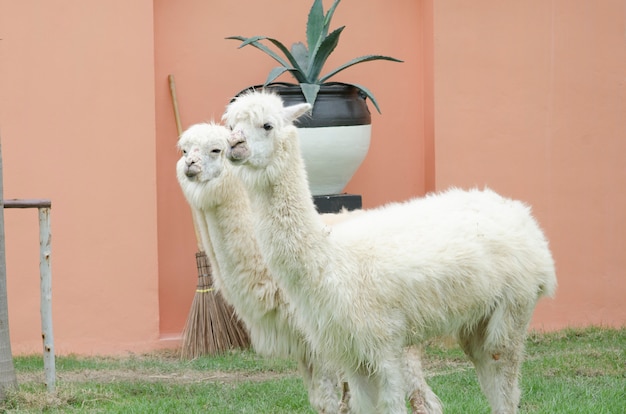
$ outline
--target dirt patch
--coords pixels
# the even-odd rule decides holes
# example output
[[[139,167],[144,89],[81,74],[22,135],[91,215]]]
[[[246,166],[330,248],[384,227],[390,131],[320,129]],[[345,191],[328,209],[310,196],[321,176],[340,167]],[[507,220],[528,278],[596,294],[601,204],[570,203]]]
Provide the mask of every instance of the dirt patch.
[[[152,371],[130,370],[114,369],[116,370],[88,370],[57,372],[56,380],[60,382],[72,383],[91,382],[105,383],[116,382],[152,382],[185,383],[208,382],[233,383],[247,381],[260,382],[285,378],[297,377],[297,372],[276,372],[268,371],[260,372],[238,371],[215,371],[205,372],[192,370],[174,373],[158,374]],[[19,373],[17,377],[18,383],[44,383],[43,373]]]
[[[150,370],[124,369],[99,370],[88,369],[84,370],[57,372],[55,381],[69,383],[97,382],[101,383],[122,382],[163,382],[184,384],[189,383],[206,382],[233,383],[250,381],[255,382],[260,382],[288,378],[296,378],[300,375],[295,371],[283,372],[264,371],[260,372],[240,371],[206,371],[188,370],[177,372],[160,374]],[[449,374],[471,368],[472,364],[446,361],[425,361],[424,368],[427,377]],[[44,376],[42,372],[33,372],[29,373],[17,373],[18,383],[44,383]]]

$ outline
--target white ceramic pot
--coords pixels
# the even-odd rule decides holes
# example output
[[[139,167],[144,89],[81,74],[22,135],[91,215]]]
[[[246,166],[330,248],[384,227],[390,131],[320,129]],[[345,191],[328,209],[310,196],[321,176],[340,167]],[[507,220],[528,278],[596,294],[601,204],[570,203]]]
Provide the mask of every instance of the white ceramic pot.
[[[301,151],[305,164],[309,181],[309,185],[312,195],[328,195],[341,193],[366,157],[369,148],[371,135],[371,124],[365,125],[304,128],[298,128],[300,141]]]

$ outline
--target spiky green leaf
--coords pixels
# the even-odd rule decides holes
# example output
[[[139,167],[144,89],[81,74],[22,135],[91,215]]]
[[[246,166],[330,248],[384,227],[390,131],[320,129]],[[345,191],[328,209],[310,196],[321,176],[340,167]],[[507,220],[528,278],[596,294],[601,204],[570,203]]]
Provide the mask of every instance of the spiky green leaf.
[[[307,76],[308,82],[313,83],[321,83],[319,80],[320,73],[329,56],[334,50],[338,43],[340,35],[345,27],[344,25],[329,34],[315,51],[310,52],[310,58],[309,56],[310,64]]]
[[[361,85],[355,84],[349,84],[359,89],[368,98],[369,98],[372,103],[380,115],[381,111],[377,102],[372,92],[368,89]]]
[[[404,61],[389,56],[377,55],[367,55],[365,56],[357,57],[342,65],[334,69],[325,75],[319,78],[319,82],[322,83],[326,82],[327,80],[338,73],[343,70],[359,63],[370,61],[379,60],[384,60],[396,62],[402,62]]]
[[[300,83],[300,87],[307,103],[311,104],[313,107],[316,100],[316,98],[320,89],[320,85],[316,84],[306,83]]]
[[[324,36],[323,32],[324,18],[324,14],[322,0],[315,0],[313,3],[308,15],[306,28],[307,44],[310,50],[314,50],[321,41]]]
[[[258,42],[259,41],[268,38],[265,36],[254,36],[244,40],[242,43],[238,48],[242,48],[247,45],[254,42]]]
[[[225,39],[239,40],[243,42],[238,48],[248,45],[252,46],[262,51],[271,57],[283,66],[287,67],[291,66],[288,61],[284,59],[279,55],[275,52],[266,46],[259,42],[259,39],[268,39],[265,37],[256,36],[254,37],[248,38],[240,36],[230,36]]]
[[[290,65],[283,64],[286,68],[291,68],[292,74],[299,82],[307,82],[307,73],[299,64],[296,58],[292,54],[290,50],[279,41],[275,39],[271,38],[266,39],[276,46],[285,56],[290,61]]]
[[[327,12],[324,18],[323,32],[322,32],[324,37],[327,36],[329,29],[330,24],[335,11],[340,1],[341,0],[336,0],[331,6]]]
[[[225,38],[227,39],[239,40],[243,42],[238,48],[249,45],[254,47],[262,51],[271,57],[284,67],[289,69],[298,82],[305,82],[307,79],[306,74],[289,50],[279,41],[272,38],[261,36],[256,36],[248,38],[240,36],[233,36]],[[274,51],[260,42],[262,40],[266,40],[270,42],[280,50],[287,59],[286,60]]]
[[[265,86],[277,79],[280,76],[284,73],[288,71],[293,71],[296,69],[287,67],[280,66],[272,69],[268,75],[268,76],[264,84],[264,86]]]
[[[301,42],[297,42],[292,45],[290,50],[296,62],[297,62],[303,73],[307,73],[309,69],[309,60],[308,62],[309,53],[307,47]]]

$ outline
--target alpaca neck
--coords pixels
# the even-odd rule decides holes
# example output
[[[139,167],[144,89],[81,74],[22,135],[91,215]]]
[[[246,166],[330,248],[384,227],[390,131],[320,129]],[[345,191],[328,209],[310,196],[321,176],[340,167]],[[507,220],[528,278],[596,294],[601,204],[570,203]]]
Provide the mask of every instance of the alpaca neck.
[[[299,285],[303,277],[308,278],[307,283],[320,284],[322,275],[310,271],[311,268],[321,269],[325,267],[324,261],[330,256],[326,252],[328,243],[326,230],[313,203],[294,130],[294,139],[286,140],[277,151],[274,161],[264,170],[267,180],[259,187],[253,189],[250,194],[255,214],[257,237],[274,276],[278,278],[288,278],[283,283]]]
[[[213,206],[204,209],[215,256],[222,274],[222,282],[231,293],[245,297],[255,287],[251,285],[260,279],[268,281],[269,275],[257,244],[252,234],[253,225],[249,203],[244,189],[240,181],[229,171],[225,171],[219,189],[213,193]]]
[[[284,297],[280,292],[277,284],[271,276],[258,244],[255,238],[252,212],[246,191],[242,183],[231,171],[227,171],[218,188],[210,193],[213,204],[204,211],[212,245],[213,255],[220,270],[219,279],[222,291],[227,293],[228,298],[240,317],[248,327],[251,339],[256,351],[264,355],[304,358],[307,352],[307,346],[300,335],[296,330]]]

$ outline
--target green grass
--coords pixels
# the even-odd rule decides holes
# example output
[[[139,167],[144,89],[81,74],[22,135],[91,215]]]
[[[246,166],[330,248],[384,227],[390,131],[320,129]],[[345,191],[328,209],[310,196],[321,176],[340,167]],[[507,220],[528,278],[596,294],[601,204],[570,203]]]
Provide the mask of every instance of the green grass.
[[[57,358],[57,391],[52,394],[46,392],[43,382],[43,363],[40,355],[14,358],[20,388],[9,392],[6,400],[0,403],[0,412],[17,413],[302,413],[312,413],[305,390],[292,361],[262,358],[247,350],[217,357],[205,357],[190,361],[180,361],[173,352],[163,352],[147,355],[130,355],[122,358],[65,356]],[[626,329],[587,328],[566,330],[547,334],[532,333],[527,340],[527,357],[523,367],[521,380],[522,398],[520,413],[626,413]],[[479,388],[473,368],[458,347],[434,343],[427,347],[424,363],[430,385],[443,402],[446,413],[489,413],[489,407]]]

